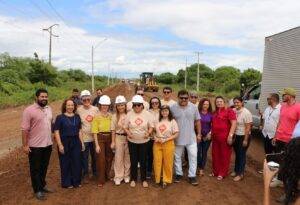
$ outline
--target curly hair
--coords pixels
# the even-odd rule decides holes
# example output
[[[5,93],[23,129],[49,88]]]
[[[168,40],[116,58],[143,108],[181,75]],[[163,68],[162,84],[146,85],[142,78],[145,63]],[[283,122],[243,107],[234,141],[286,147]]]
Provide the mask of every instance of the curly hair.
[[[299,137],[292,139],[288,144],[285,151],[285,154],[284,158],[280,171],[282,175],[286,197],[285,203],[286,205],[290,203],[297,195],[299,191],[298,188],[298,184],[300,176],[300,137]]]

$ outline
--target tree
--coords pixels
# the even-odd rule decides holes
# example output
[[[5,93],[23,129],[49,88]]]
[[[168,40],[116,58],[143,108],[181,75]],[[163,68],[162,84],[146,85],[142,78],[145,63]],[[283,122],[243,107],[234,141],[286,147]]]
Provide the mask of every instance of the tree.
[[[224,66],[217,68],[214,73],[214,76],[215,90],[218,90],[223,92],[228,93],[232,91],[238,91],[240,90],[240,86],[239,81],[241,75],[240,70],[232,66]]]
[[[165,72],[167,73],[161,73],[161,74],[156,76],[156,78],[159,83],[170,84],[171,84],[176,81],[176,76],[173,74],[169,72]]]
[[[247,90],[257,84],[261,81],[262,76],[261,72],[257,70],[252,68],[248,68],[247,70],[244,70],[240,77],[240,84],[245,86],[242,87],[244,88],[242,89]]]

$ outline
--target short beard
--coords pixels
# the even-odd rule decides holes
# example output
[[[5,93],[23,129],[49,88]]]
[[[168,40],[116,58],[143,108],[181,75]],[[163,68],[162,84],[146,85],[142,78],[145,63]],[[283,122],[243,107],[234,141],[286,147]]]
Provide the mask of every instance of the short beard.
[[[42,101],[37,101],[38,105],[42,107],[45,107],[48,103],[48,101],[46,100],[40,100]]]

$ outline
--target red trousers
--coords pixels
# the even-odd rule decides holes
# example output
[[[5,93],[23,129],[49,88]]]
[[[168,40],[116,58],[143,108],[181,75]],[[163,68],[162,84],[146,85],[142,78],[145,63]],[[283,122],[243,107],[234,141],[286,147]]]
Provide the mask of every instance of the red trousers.
[[[230,164],[232,149],[232,147],[227,144],[227,138],[223,138],[221,139],[217,137],[216,138],[212,140],[212,164],[213,172],[214,176],[219,176],[226,177],[228,174]]]

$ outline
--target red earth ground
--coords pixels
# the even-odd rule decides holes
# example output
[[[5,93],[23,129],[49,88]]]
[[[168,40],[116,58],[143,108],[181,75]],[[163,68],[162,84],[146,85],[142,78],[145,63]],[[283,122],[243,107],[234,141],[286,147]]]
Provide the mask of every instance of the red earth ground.
[[[48,195],[47,201],[40,202],[35,199],[32,193],[29,174],[28,159],[26,155],[18,148],[21,144],[20,127],[20,119],[24,106],[20,107],[6,109],[0,111],[0,197],[0,204],[56,204],[60,205],[69,204],[170,204],[199,204],[203,205],[210,204],[227,205],[225,204],[247,205],[262,204],[263,196],[263,180],[262,175],[256,172],[261,169],[264,156],[263,147],[261,139],[258,135],[254,136],[250,147],[247,154],[247,164],[245,177],[243,181],[235,182],[229,177],[220,182],[215,179],[208,176],[211,169],[211,154],[209,151],[209,160],[204,177],[199,178],[199,186],[195,187],[190,185],[184,180],[178,184],[173,184],[164,190],[154,187],[151,182],[149,189],[142,188],[141,184],[138,184],[136,188],[131,188],[126,184],[117,187],[111,182],[106,183],[103,188],[98,188],[94,180],[90,180],[90,184],[84,184],[81,188],[70,190],[60,188],[60,172],[56,147],[54,146],[48,171],[47,180],[49,186],[57,192]],[[118,84],[118,85],[105,89],[105,93],[114,98],[119,94],[125,95],[129,99],[133,94],[133,88],[127,84]],[[282,192],[281,188],[271,189],[271,194],[272,204],[275,204],[274,199],[280,196]],[[55,102],[50,104],[57,115],[60,108],[61,102]],[[148,98],[154,95],[161,95],[161,93],[147,93],[146,96]],[[234,161],[234,153],[231,160]]]

